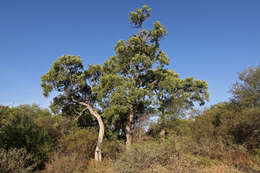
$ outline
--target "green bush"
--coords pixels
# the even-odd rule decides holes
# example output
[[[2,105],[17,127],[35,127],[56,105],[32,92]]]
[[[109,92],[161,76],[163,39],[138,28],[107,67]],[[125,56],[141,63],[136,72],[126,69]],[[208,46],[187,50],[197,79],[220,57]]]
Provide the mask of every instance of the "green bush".
[[[34,163],[36,163],[38,168],[43,168],[45,163],[48,159],[48,155],[51,150],[52,145],[52,141],[51,137],[48,133],[48,131],[36,125],[34,121],[38,118],[42,116],[49,116],[47,111],[39,109],[39,107],[33,105],[33,106],[24,105],[13,108],[3,107],[0,110],[0,148],[8,150],[11,148],[25,148],[27,152],[31,154],[33,158]]]
[[[124,148],[125,148],[124,144],[117,140],[113,141],[111,141],[105,140],[102,145],[102,154],[104,159],[113,160],[117,158],[118,158],[119,155],[122,151],[123,153]]]
[[[155,138],[162,137],[164,136],[162,135],[172,136],[170,135],[185,136],[190,135],[192,131],[192,126],[193,122],[192,120],[178,119],[170,119],[168,120],[160,120],[156,123],[152,124],[151,125],[148,131],[148,135],[149,135]],[[161,133],[163,132],[164,134]]]
[[[138,144],[134,144],[129,151],[122,153],[115,163],[115,168],[118,173],[134,173],[139,172],[142,170],[144,170],[152,168],[152,166],[157,165],[163,165],[161,166],[167,165],[170,158],[174,156],[176,154],[174,144],[172,145],[165,145],[165,144],[154,141],[150,141],[148,142],[143,142]]]
[[[98,137],[97,130],[93,128],[88,128],[90,129],[80,129],[76,130],[69,134],[61,138],[59,142],[59,152],[64,153],[62,154],[79,153],[77,154],[87,159],[89,159],[93,158],[96,145],[97,141],[97,135]]]
[[[87,169],[88,161],[90,160],[80,157],[78,152],[73,152],[75,153],[61,154],[63,153],[57,154],[58,153],[54,154],[54,155],[50,161],[46,166],[46,169],[42,172],[45,173],[80,173]]]
[[[51,138],[52,141],[54,145],[56,145],[59,139],[64,136],[68,134],[76,128],[77,128],[76,123],[70,119],[66,117],[62,117],[61,115],[57,115],[53,116],[49,115],[50,116],[41,116],[35,119],[34,122],[39,128],[45,130]]]
[[[198,116],[193,124],[193,132],[192,134],[198,143],[205,143],[204,140],[211,140],[217,143],[221,141],[225,145],[229,146],[234,144],[237,145],[242,145],[252,152],[256,148],[260,148],[260,117],[259,119],[260,109],[258,108],[246,108],[242,109],[232,103],[220,103],[213,106],[209,109],[203,112],[202,115]]]
[[[86,129],[74,129],[68,134],[63,136],[59,139],[58,148],[57,152],[54,154],[50,161],[46,166],[46,170],[43,172],[50,173],[69,173],[74,172],[72,173],[83,172],[87,169],[89,162],[94,156],[95,146],[96,148],[97,135],[98,137],[97,130],[94,128],[90,128]]]
[[[3,173],[24,173],[31,172],[34,168],[34,166],[36,165],[32,164],[33,159],[31,154],[27,153],[25,149],[20,149],[12,148],[8,150],[0,149],[0,172]]]

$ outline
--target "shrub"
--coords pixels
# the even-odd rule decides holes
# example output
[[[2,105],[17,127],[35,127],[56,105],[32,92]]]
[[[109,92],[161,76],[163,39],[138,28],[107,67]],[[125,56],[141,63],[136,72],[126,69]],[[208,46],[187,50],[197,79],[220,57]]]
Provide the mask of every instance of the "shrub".
[[[13,148],[8,150],[0,149],[0,172],[3,173],[24,173],[29,172],[33,170],[35,165],[33,164],[32,163],[32,159],[33,159],[31,154],[27,153],[25,149],[19,149]]]
[[[124,144],[117,140],[113,141],[109,141],[107,140],[103,142],[102,147],[102,154],[104,159],[112,160],[117,159],[120,153],[123,152],[124,148],[125,148]]]
[[[176,147],[168,145],[164,145],[161,143],[154,141],[150,141],[148,142],[143,142],[138,144],[134,144],[129,151],[122,153],[120,157],[116,160],[115,165],[115,169],[116,169],[118,173],[133,173],[152,168],[152,166],[157,164],[162,165],[167,165],[170,158],[176,154],[174,148]]]
[[[56,153],[50,161],[46,166],[46,169],[42,172],[45,173],[78,173],[83,172],[84,169],[85,171],[89,160],[87,160],[83,158],[78,155],[79,153],[59,154]]]
[[[50,115],[46,116],[41,116],[35,119],[34,122],[40,129],[42,129],[47,132],[50,137],[54,146],[57,144],[59,139],[64,136],[68,134],[69,134],[70,131],[73,131],[76,127],[76,123],[70,119],[66,117],[62,117],[61,115],[57,115],[53,116]]]
[[[48,159],[48,155],[51,150],[52,142],[51,138],[46,130],[40,128],[35,124],[34,120],[42,115],[44,116],[48,113],[45,109],[41,111],[38,106],[28,106],[24,105],[26,106],[21,106],[13,108],[9,108],[1,109],[0,112],[0,148],[3,148],[7,150],[11,148],[25,148],[27,152],[31,154],[35,163],[37,163],[37,168],[43,168],[45,163]]]
[[[225,145],[229,146],[234,144],[238,145],[242,145],[246,147],[249,151],[253,151],[255,149],[260,147],[260,117],[259,119],[260,109],[258,108],[245,108],[242,110],[237,106],[232,103],[221,103],[211,107],[211,108],[203,112],[203,114],[196,118],[195,123],[193,123],[193,136],[198,143],[204,143],[204,140],[211,140],[217,143],[220,141]]]
[[[97,138],[98,134],[97,135],[97,130],[93,128],[88,128],[90,129],[80,129],[76,130],[69,134],[61,138],[59,142],[59,152],[63,153],[64,154],[75,153],[75,151],[79,155],[87,159],[89,159],[93,158],[96,145]]]
[[[179,136],[190,135],[192,131],[192,126],[193,122],[192,120],[178,119],[169,119],[167,120],[159,120],[159,122],[157,123],[151,124],[151,125],[148,131],[148,135],[149,135],[156,138],[164,136],[162,134],[163,131],[167,136],[175,135]]]

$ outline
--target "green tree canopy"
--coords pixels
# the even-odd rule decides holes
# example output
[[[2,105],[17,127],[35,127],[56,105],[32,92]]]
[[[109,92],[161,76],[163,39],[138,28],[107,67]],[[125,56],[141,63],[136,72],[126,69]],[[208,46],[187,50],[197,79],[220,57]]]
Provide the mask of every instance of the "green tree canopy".
[[[97,96],[100,102],[104,105],[110,105],[105,110],[104,115],[113,122],[120,121],[120,124],[125,126],[125,131],[127,139],[127,146],[131,145],[131,139],[132,131],[135,126],[135,124],[144,113],[159,111],[163,115],[174,112],[179,107],[186,108],[190,108],[194,102],[198,102],[202,105],[208,98],[207,83],[204,81],[196,80],[191,77],[184,80],[180,79],[177,73],[172,70],[167,68],[170,60],[164,51],[160,47],[160,40],[164,38],[167,33],[166,28],[157,21],[154,24],[153,28],[149,31],[142,28],[142,24],[150,15],[151,9],[144,5],[142,8],[130,13],[130,22],[139,29],[138,33],[131,36],[127,41],[119,40],[115,46],[115,55],[109,58],[104,64],[104,73],[100,79],[100,85],[95,89],[99,91]]]
[[[240,104],[240,105],[252,107],[253,106],[259,106],[260,108],[260,65],[257,65],[259,66],[255,68],[253,67],[249,68],[239,74],[239,81],[236,82],[233,86],[232,91],[231,89],[233,96],[233,101]]]
[[[88,69],[84,70],[82,60],[79,56],[69,55],[65,55],[58,58],[58,60],[54,62],[50,70],[46,74],[42,76],[42,84],[43,92],[44,96],[48,97],[50,92],[55,91],[58,95],[54,97],[52,106],[53,105],[63,110],[68,107],[75,108],[78,106],[82,106],[86,108],[90,113],[90,114],[94,116],[98,122],[99,126],[99,135],[96,148],[95,155],[95,160],[101,160],[101,144],[103,140],[104,132],[104,126],[101,115],[98,113],[97,98],[97,93],[92,89],[99,84],[99,79],[102,74],[102,67],[99,65],[89,65]]]

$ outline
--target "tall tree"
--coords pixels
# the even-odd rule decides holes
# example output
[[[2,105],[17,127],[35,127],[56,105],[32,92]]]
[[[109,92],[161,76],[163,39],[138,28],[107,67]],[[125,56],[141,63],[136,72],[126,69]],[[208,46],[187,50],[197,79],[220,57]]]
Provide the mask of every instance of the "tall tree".
[[[44,96],[48,97],[51,92],[54,91],[58,94],[54,99],[54,103],[61,100],[65,103],[81,105],[88,109],[91,115],[95,117],[98,123],[99,127],[99,132],[95,154],[95,160],[101,161],[101,145],[103,140],[104,132],[104,126],[102,118],[98,110],[96,93],[94,92],[93,88],[98,85],[100,77],[102,73],[102,68],[98,65],[89,65],[88,69],[84,70],[81,58],[78,56],[69,55],[65,55],[58,58],[58,60],[54,62],[50,70],[46,74],[41,77],[42,81],[41,85],[43,89]]]
[[[233,97],[230,99],[236,109],[234,115],[233,121],[236,120],[233,126],[232,130],[232,134],[234,137],[236,143],[245,145],[251,151],[256,148],[260,148],[260,64],[256,67],[252,67],[245,70],[239,74],[239,79],[233,86],[232,90]]]
[[[233,101],[240,104],[242,106],[249,107],[253,107],[257,106],[260,107],[260,65],[257,66],[259,67],[252,67],[247,69],[240,73],[239,74],[239,81],[238,81],[234,84],[232,89],[231,91],[233,95],[233,97],[232,101]]]
[[[204,101],[208,99],[207,84],[205,81],[197,80],[190,78],[183,80],[179,78],[178,74],[173,71],[166,68],[169,63],[169,59],[164,51],[160,50],[160,41],[167,33],[166,28],[161,25],[159,21],[155,21],[153,28],[149,31],[142,28],[143,22],[150,16],[151,8],[145,5],[145,6],[130,13],[130,23],[139,30],[137,34],[132,35],[127,41],[119,40],[115,46],[115,55],[109,58],[109,60],[104,63],[103,71],[104,73],[100,79],[100,84],[96,89],[99,91],[98,98],[101,105],[106,107],[104,113],[107,119],[109,119],[116,124],[119,120],[121,126],[123,125],[126,138],[126,148],[128,149],[132,143],[133,129],[142,116],[152,112],[159,112],[163,115],[171,112],[171,105],[177,103],[187,108],[193,106],[193,103],[197,101],[201,104],[204,104]]]

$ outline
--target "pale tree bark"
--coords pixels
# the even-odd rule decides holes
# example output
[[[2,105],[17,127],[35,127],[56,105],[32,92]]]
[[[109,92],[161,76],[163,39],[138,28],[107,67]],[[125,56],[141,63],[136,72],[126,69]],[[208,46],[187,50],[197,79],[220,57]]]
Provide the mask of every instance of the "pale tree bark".
[[[104,134],[104,126],[101,116],[89,105],[87,105],[88,108],[91,114],[95,116],[98,122],[99,126],[99,132],[98,136],[97,145],[95,151],[95,160],[100,161],[102,160],[102,150],[101,150]]]
[[[87,107],[82,110],[83,111],[78,112],[76,111],[78,115],[76,116],[77,117],[73,119],[77,121],[83,114],[88,108]]]
[[[129,150],[132,143],[132,138],[131,129],[130,125],[131,126],[129,122],[128,122],[126,126],[126,149]]]
[[[132,125],[134,121],[134,114],[133,107],[131,104],[130,109],[129,119],[126,125],[126,150],[129,150],[131,145],[132,145],[132,137],[133,139],[132,134],[132,130],[131,132]]]
[[[91,105],[84,102],[76,102],[82,105],[86,106],[90,113],[97,119],[99,126],[99,131],[97,143],[95,151],[95,156],[94,156],[96,161],[101,161],[102,159],[102,145],[104,134],[104,124],[101,117],[98,113],[98,112],[94,110],[94,109]]]

